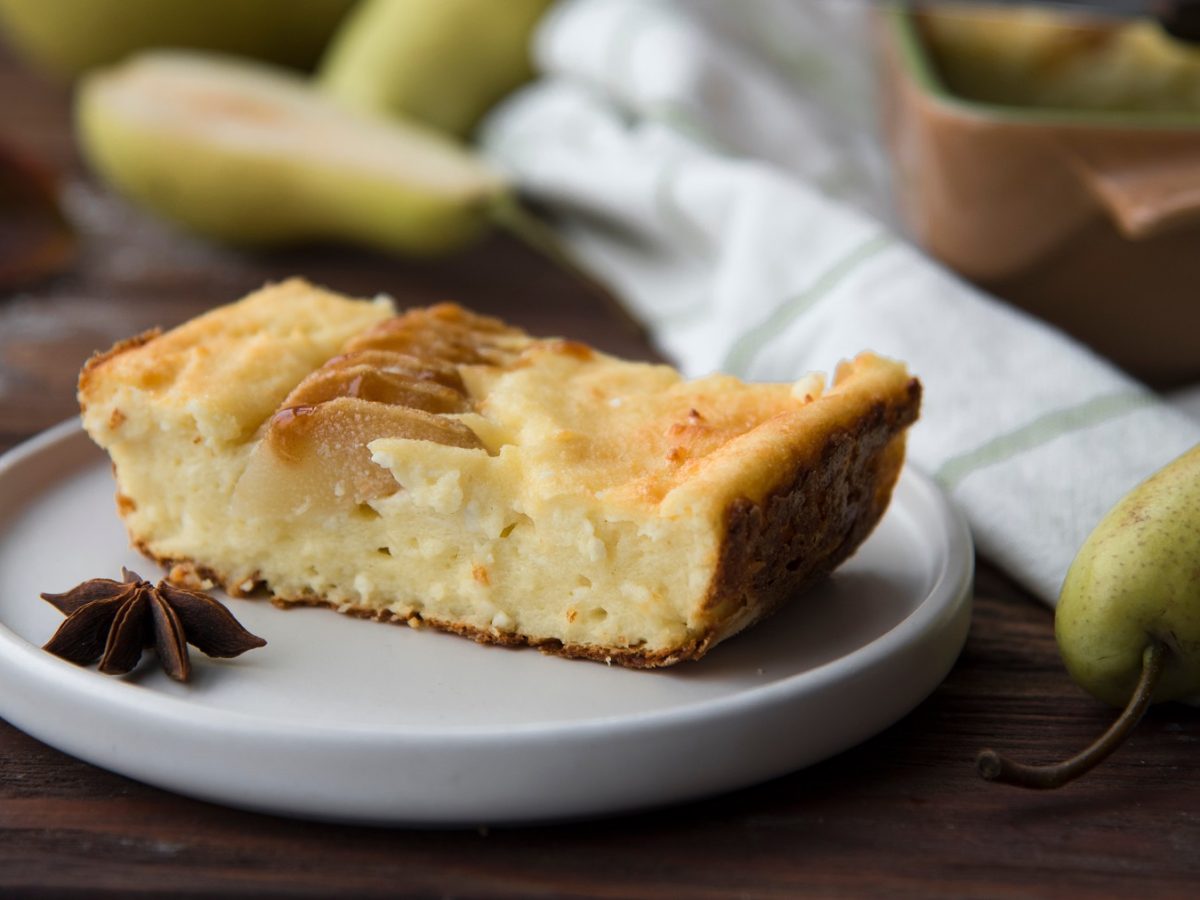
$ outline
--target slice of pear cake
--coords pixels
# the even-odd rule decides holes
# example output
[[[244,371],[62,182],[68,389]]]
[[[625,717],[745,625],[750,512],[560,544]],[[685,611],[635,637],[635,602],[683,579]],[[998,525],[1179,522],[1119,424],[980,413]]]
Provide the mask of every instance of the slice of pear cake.
[[[921,387],[902,365],[867,354],[841,365],[829,390],[818,376],[794,384],[747,384],[724,374],[686,382],[670,367],[619,360],[571,340],[533,338],[520,330],[447,304],[395,314],[388,302],[353,300],[290,279],[166,332],[141,335],[89,360],[79,379],[84,426],[113,460],[119,509],[135,545],[185,584],[220,585],[235,596],[263,587],[278,604],[324,604],[348,613],[435,627],[486,642],[534,645],[549,652],[648,668],[694,658],[766,615],[851,555],[883,515],[903,461],[905,428],[917,417]]]

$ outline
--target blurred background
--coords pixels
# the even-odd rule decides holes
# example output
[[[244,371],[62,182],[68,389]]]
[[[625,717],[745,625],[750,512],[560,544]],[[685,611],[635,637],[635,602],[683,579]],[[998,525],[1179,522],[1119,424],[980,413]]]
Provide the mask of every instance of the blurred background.
[[[233,248],[241,265],[298,247],[297,268],[315,248],[354,246],[389,259],[454,261],[498,227],[561,263],[552,236],[521,201],[521,188],[477,154],[473,141],[484,118],[536,74],[536,30],[554,11],[549,0],[88,0],[0,0],[0,92],[6,112],[0,124],[0,291],[9,298],[82,272],[107,291],[179,284],[193,270],[234,269],[224,248]],[[811,30],[863,26],[862,44],[831,43],[875,90],[868,121],[848,117],[883,170],[866,176],[884,199],[865,204],[962,277],[1068,331],[1134,375],[1160,388],[1188,384],[1200,375],[1200,68],[1195,3],[1097,1],[1092,3],[842,3],[855,12],[829,15],[830,2],[815,4]],[[0,350],[12,356],[22,320],[18,301],[0,311]],[[859,151],[831,140],[829,152],[851,158]]]
[[[291,274],[352,295],[392,294],[400,307],[451,299],[541,334],[564,334],[628,358],[657,358],[721,289],[735,314],[711,326],[717,360],[746,337],[775,343],[762,365],[805,366],[809,320],[773,316],[773,303],[799,309],[824,290],[821,324],[887,312],[880,329],[907,325],[908,359],[929,390],[909,451],[928,472],[967,459],[985,470],[954,482],[979,546],[973,632],[946,686],[886,735],[818,768],[706,806],[584,829],[553,828],[465,843],[456,836],[327,831],[194,805],[77,764],[0,723],[12,860],[34,860],[94,894],[96,869],[119,868],[122,887],[151,870],[159,890],[264,889],[268,870],[307,891],[353,883],[428,892],[446,872],[462,870],[467,894],[498,872],[507,892],[751,889],[928,893],[929,878],[981,895],[1155,888],[1184,895],[1195,876],[1194,825],[1185,798],[1197,723],[1175,710],[1147,719],[1140,739],[1070,800],[1014,801],[1011,794],[981,791],[969,763],[981,741],[1008,734],[1033,759],[1085,744],[1111,716],[1071,686],[1056,654],[1048,608],[1071,556],[1110,503],[1195,437],[1195,422],[1158,410],[1158,400],[1024,318],[1001,336],[988,329],[1017,307],[1053,324],[1200,417],[1200,64],[1193,3],[772,0],[0,0],[0,452],[77,413],[75,377],[89,354],[151,327],[169,327]],[[604,276],[605,257],[639,276],[656,309]],[[778,207],[799,196],[816,215],[789,231]],[[860,349],[854,322],[828,340],[842,355]],[[828,289],[863,253],[879,267]],[[953,274],[948,278],[889,235],[892,228]],[[748,210],[760,226],[728,238]],[[249,881],[224,880],[243,861]],[[1007,470],[975,449],[999,450]],[[1036,450],[1027,466],[1012,448]]]

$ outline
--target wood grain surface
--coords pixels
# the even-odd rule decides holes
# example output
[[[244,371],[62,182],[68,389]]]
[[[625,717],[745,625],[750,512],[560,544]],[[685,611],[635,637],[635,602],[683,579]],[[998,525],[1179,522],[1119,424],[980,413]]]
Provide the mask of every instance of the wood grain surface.
[[[977,582],[974,620],[967,646],[953,672],[932,696],[892,729],[831,761],[757,787],[685,806],[603,821],[518,829],[414,831],[315,824],[244,813],[171,795],[81,763],[0,722],[0,896],[248,895],[545,897],[1048,896],[1195,896],[1200,872],[1200,785],[1196,769],[1200,719],[1192,708],[1175,705],[1154,709],[1127,745],[1097,772],[1060,792],[1040,794],[982,783],[972,769],[977,749],[991,743],[1033,761],[1048,761],[1075,750],[1105,727],[1111,714],[1071,684],[1056,657],[1050,613],[982,561]],[[416,264],[333,247],[254,256],[205,245],[131,210],[88,180],[71,147],[67,94],[0,56],[0,139],[42,160],[63,175],[63,202],[81,237],[74,264],[55,277],[0,296],[0,450],[76,413],[72,389],[78,367],[90,352],[153,325],[170,326],[272,279],[298,273],[350,294],[390,293],[406,304],[450,298],[508,318],[536,332],[564,334],[631,357],[653,357],[635,327],[599,292],[503,235],[449,261]]]

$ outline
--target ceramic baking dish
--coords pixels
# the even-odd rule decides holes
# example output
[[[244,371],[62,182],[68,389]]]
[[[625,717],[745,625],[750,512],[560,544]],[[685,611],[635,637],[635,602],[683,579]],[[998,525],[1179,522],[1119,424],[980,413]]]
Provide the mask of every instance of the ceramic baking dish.
[[[881,75],[884,127],[893,161],[896,203],[907,229],[932,255],[977,284],[1067,330],[1131,372],[1161,387],[1200,378],[1200,117],[1192,115],[1036,109],[978,103],[951,94],[942,83],[923,44],[916,14],[894,7],[878,14],[875,32]]]

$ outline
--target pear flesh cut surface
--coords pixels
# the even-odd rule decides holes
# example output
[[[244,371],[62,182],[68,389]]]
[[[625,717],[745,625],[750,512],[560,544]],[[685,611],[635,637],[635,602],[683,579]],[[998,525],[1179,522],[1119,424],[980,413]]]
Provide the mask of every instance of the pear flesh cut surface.
[[[1097,698],[1118,706],[1125,705],[1139,677],[1144,652],[1150,641],[1161,641],[1167,651],[1162,677],[1154,696],[1156,701],[1200,697],[1200,444],[1137,486],[1106,515],[1080,550],[1065,579],[1056,614],[1056,634],[1061,654],[1073,679]]]
[[[137,202],[189,228],[221,240],[249,244],[279,244],[318,240],[348,241],[399,252],[430,254],[458,247],[486,229],[492,210],[507,190],[502,178],[456,142],[416,124],[379,120],[341,108],[292,73],[266,65],[205,54],[165,51],[142,55],[118,67],[94,73],[83,81],[77,97],[77,127],[88,162],[106,181]]]

